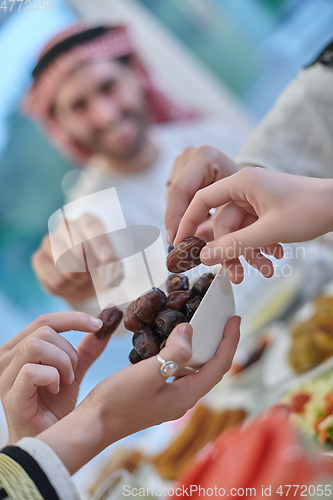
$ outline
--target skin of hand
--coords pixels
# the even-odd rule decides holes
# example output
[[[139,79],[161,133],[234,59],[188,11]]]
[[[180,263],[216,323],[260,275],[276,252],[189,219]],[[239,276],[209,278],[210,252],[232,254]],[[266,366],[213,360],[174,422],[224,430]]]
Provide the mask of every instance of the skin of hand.
[[[109,339],[98,340],[94,334],[103,326],[101,320],[80,312],[64,312],[43,315],[38,318],[0,348],[0,396],[7,419],[9,432],[9,443],[14,443],[23,437],[30,436],[34,437],[70,413],[75,407],[81,381],[88,369],[104,350]],[[76,349],[63,337],[59,333],[71,330],[88,332],[83,338]]]
[[[182,154],[176,158],[168,183],[167,196],[167,207],[165,217],[165,223],[168,243],[175,237],[180,221],[193,197],[198,190],[208,186],[221,179],[229,176],[237,172],[241,167],[217,149],[210,146],[203,146],[196,148],[190,147],[184,150]]]
[[[230,176],[238,172],[243,168],[217,149],[209,146],[202,146],[198,148],[187,148],[180,156],[176,158],[168,185],[167,196],[167,206],[165,218],[165,223],[167,231],[167,241],[171,240],[176,234],[181,219],[197,191],[209,186],[222,179]],[[260,249],[256,249],[244,257],[249,264],[258,269],[267,277],[272,277],[274,270],[271,261],[264,256]],[[213,239],[213,228],[218,213],[208,218],[208,213],[205,218],[198,227],[195,235],[207,241]],[[227,272],[234,283],[240,283],[243,278],[244,269],[237,258],[228,262]],[[265,250],[269,253],[273,253],[278,259],[283,256],[282,247],[274,245]],[[178,237],[174,244],[178,243]],[[245,219],[244,223],[249,222]]]
[[[85,259],[89,265],[89,268],[104,266],[101,270],[104,274],[104,284],[108,287],[119,285],[123,278],[123,269],[121,261],[117,260],[113,249],[102,224],[96,217],[90,214],[85,214],[75,221],[68,221],[71,233],[75,232],[76,239],[85,242],[81,245],[77,245],[68,251],[68,230],[64,222],[60,222],[51,240],[50,235],[45,235],[39,247],[32,257],[32,265],[37,277],[42,285],[49,293],[63,297],[71,305],[85,300],[95,295],[95,290],[90,273],[86,270]],[[58,253],[66,252],[65,259],[58,259],[61,265],[55,263],[52,250],[52,246],[57,248]],[[85,260],[83,254],[83,245],[84,246]],[[82,265],[85,270],[82,273]]]
[[[128,435],[163,422],[179,418],[213,387],[217,384],[230,368],[239,339],[240,317],[234,316],[228,322],[224,330],[223,338],[213,358],[203,365],[197,373],[176,378],[173,383],[166,383],[166,379],[160,373],[161,365],[155,356],[125,368],[107,378],[96,386],[73,412],[37,437],[49,445],[61,459],[72,475],[85,464],[112,443]],[[178,325],[172,332],[160,354],[166,360],[174,360],[180,369],[186,366],[192,354],[192,327],[187,323]]]
[[[265,170],[266,169],[246,167],[235,174],[197,192],[185,213],[178,230],[174,245],[178,244],[187,237],[194,235],[212,207],[218,209],[214,216],[212,240],[201,252],[200,257],[202,262],[207,265],[221,263],[227,267],[232,264],[230,276],[235,283],[243,281],[243,268],[238,258],[242,255],[251,263],[248,257],[253,255],[259,248],[268,254],[280,258],[284,255],[280,243],[291,243],[311,240],[333,229],[332,210],[333,206],[333,180],[309,178]],[[265,258],[255,266],[267,277],[272,273],[272,263]]]

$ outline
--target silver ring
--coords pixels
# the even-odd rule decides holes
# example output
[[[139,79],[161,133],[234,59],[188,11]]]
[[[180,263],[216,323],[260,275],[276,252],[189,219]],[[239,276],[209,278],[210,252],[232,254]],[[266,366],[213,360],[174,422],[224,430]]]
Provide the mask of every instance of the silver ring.
[[[174,376],[178,369],[178,366],[176,362],[171,360],[170,361],[166,361],[160,354],[157,354],[156,358],[161,364],[160,371],[163,377],[168,378]]]

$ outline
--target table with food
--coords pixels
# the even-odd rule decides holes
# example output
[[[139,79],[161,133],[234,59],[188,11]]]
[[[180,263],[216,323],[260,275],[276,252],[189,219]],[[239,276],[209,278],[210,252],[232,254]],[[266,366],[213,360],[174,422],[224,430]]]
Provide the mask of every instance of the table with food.
[[[159,354],[172,330],[180,323],[189,322],[193,328],[193,355],[188,365],[178,376],[196,372],[214,353],[221,339],[224,326],[228,318],[235,313],[242,316],[241,338],[231,369],[220,382],[182,418],[141,432],[117,443],[89,465],[89,475],[81,471],[77,476],[77,482],[86,493],[86,498],[123,499],[124,491],[121,485],[128,484],[140,488],[173,486],[208,447],[231,429],[243,426],[262,412],[274,407],[286,408],[289,420],[307,442],[308,448],[313,447],[328,456],[333,452],[333,271],[328,254],[319,258],[316,249],[310,249],[304,260],[290,259],[277,264],[290,266],[294,279],[289,280],[278,274],[270,280],[265,280],[256,272],[251,272],[243,286],[231,285],[228,277],[220,265],[208,268],[201,265],[199,255],[206,242],[192,236],[175,248],[170,247],[166,262],[169,274],[162,288],[154,287],[130,303],[124,312],[116,307],[107,308],[99,315],[105,324],[98,334],[102,337],[114,332],[122,321],[126,329],[132,336],[132,349],[128,354],[128,361],[133,364]],[[176,368],[165,363],[165,376],[174,374]],[[201,270],[194,280],[191,274],[194,268]],[[313,275],[314,268],[317,276],[314,284]],[[309,280],[312,286],[305,286]]]

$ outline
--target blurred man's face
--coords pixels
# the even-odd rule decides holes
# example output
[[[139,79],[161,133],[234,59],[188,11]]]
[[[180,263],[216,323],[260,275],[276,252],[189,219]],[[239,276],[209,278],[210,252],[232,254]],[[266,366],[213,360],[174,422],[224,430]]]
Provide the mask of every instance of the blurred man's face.
[[[131,159],[139,153],[145,142],[147,129],[147,119],[143,91],[140,81],[129,65],[114,61],[101,61],[83,65],[68,76],[61,85],[57,93],[54,104],[54,116],[62,128],[77,142],[97,153],[101,153],[118,160],[124,160]]]

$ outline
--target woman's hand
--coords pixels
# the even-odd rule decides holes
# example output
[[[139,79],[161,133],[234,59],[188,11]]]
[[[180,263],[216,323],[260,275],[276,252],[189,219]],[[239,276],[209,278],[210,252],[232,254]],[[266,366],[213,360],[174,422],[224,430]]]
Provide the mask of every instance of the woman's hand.
[[[167,231],[167,239],[169,243],[175,237],[180,221],[193,197],[197,191],[237,172],[241,167],[217,149],[209,146],[202,146],[197,148],[187,148],[175,161],[168,184],[167,197],[167,206],[165,218],[165,224]]]
[[[75,406],[81,381],[87,370],[103,351],[109,339],[98,340],[93,332],[98,331],[102,325],[102,321],[83,313],[77,312],[66,312],[49,314],[41,316],[0,348],[0,395],[7,418],[9,433],[9,442],[13,443],[26,436],[35,436],[43,431],[72,411]],[[88,332],[75,350],[71,344],[58,333],[71,330],[84,331]]]
[[[58,455],[72,474],[113,442],[138,431],[163,422],[179,418],[214,386],[230,368],[239,339],[240,317],[231,317],[225,328],[223,338],[213,358],[206,363],[197,373],[184,376],[168,384],[160,371],[161,365],[155,356],[119,371],[98,384],[72,413],[37,437],[49,445]],[[165,348],[160,353],[165,360],[174,360],[180,369],[185,367],[192,355],[192,327],[186,323],[177,326],[168,338]]]
[[[333,180],[308,178],[270,171],[259,168],[245,168],[237,173],[197,192],[185,213],[178,230],[174,245],[178,244],[187,237],[196,234],[198,228],[205,220],[210,208],[219,208],[214,214],[211,241],[200,253],[201,262],[210,266],[219,263],[226,267],[233,282],[238,283],[243,280],[243,269],[238,257],[243,255],[249,262],[261,271],[264,276],[270,277],[274,271],[271,261],[261,254],[259,249],[263,249],[264,253],[280,258],[284,255],[280,244],[311,240],[333,229]]]

